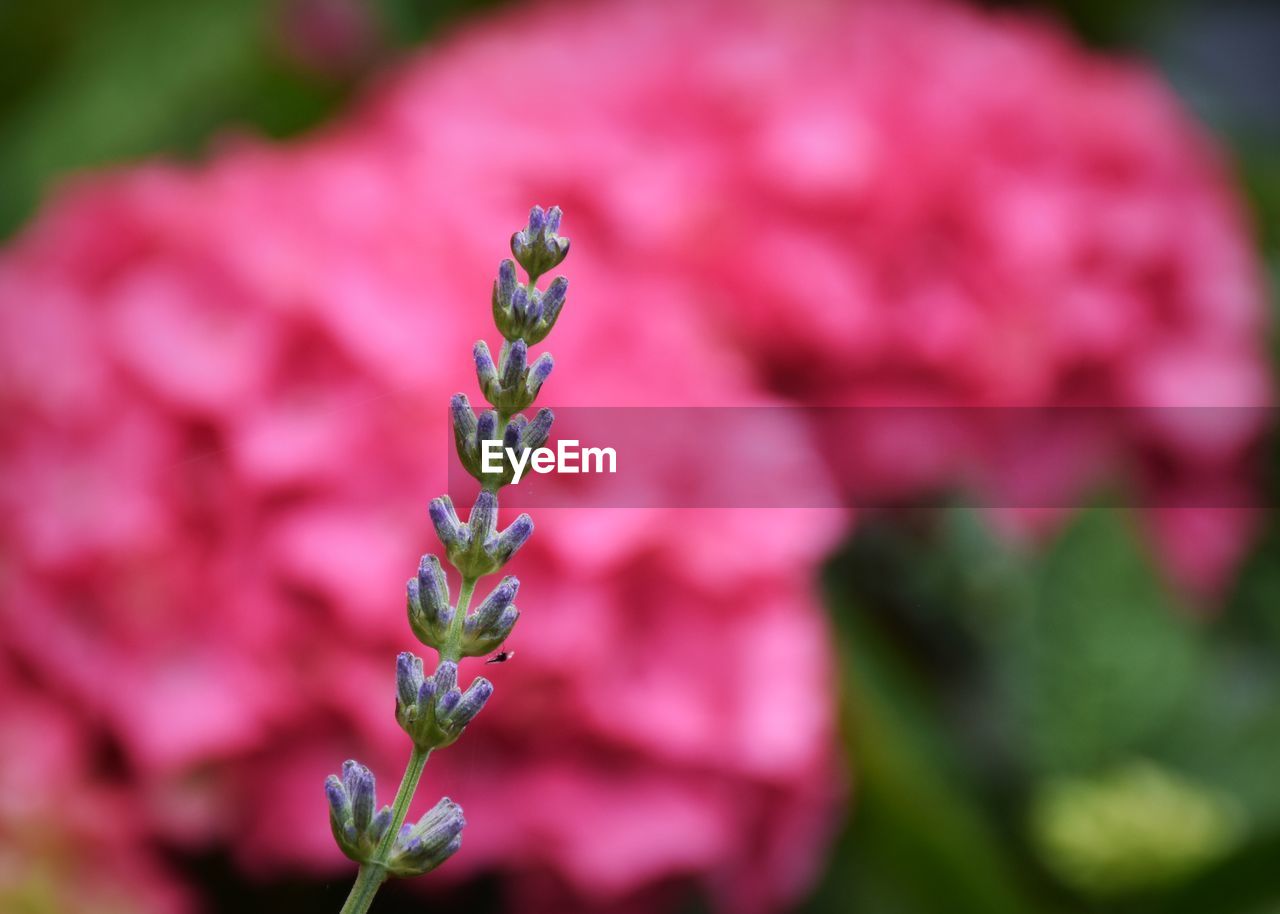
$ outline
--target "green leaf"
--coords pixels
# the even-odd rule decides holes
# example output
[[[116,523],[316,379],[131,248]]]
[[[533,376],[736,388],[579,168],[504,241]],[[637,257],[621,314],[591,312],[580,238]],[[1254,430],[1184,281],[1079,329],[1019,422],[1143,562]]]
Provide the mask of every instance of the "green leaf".
[[[841,653],[844,676],[845,724],[855,775],[854,815],[825,881],[810,904],[809,910],[871,910],[923,914],[943,910],[953,914],[1021,914],[1044,909],[1029,896],[997,828],[987,819],[958,749],[927,697],[927,691],[878,630],[871,616],[847,593],[833,600],[843,631]]]
[[[1040,773],[1091,772],[1145,751],[1175,719],[1203,672],[1203,657],[1194,626],[1165,587],[1145,552],[1127,514],[1116,510],[1090,509],[1075,517],[1037,565],[1033,601],[1007,633],[1007,641],[996,656],[1003,666],[1005,694],[1029,768]]]

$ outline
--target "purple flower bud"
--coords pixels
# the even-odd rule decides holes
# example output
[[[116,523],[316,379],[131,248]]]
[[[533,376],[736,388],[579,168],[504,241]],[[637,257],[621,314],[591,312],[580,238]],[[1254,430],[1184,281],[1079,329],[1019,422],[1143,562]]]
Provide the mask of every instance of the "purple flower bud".
[[[403,652],[398,655],[396,673],[397,699],[401,708],[406,708],[415,704],[419,690],[424,680],[422,660],[411,653]]]
[[[484,341],[478,341],[473,348],[473,357],[475,362],[478,380],[482,390],[487,394],[491,386],[497,379],[497,370],[487,345]]]
[[[526,231],[531,238],[541,233],[546,226],[547,220],[546,215],[540,206],[536,205],[531,208],[527,230]]]
[[[542,408],[537,413],[534,418],[523,431],[521,438],[521,445],[526,448],[535,449],[542,446],[548,439],[554,419],[554,413],[549,408]]]
[[[526,320],[529,304],[527,290],[523,287],[518,287],[513,294],[511,300],[511,311],[516,321],[522,323]]]
[[[478,715],[493,693],[492,683],[483,677],[477,677],[458,702],[449,715],[449,722],[452,729],[460,730],[468,724]]]
[[[550,284],[542,296],[542,317],[548,325],[554,324],[566,300],[568,281],[565,277],[556,277]]]
[[[530,368],[526,385],[529,395],[536,395],[553,370],[554,361],[550,353],[545,353],[536,359]]]
[[[528,302],[526,308],[526,324],[531,326],[537,323],[544,311],[543,295],[536,288],[530,290],[528,294]]]
[[[503,441],[504,448],[516,450],[520,447],[520,442],[524,428],[528,425],[528,420],[522,415],[516,415],[508,423],[504,432]]]
[[[465,823],[461,807],[446,796],[441,798],[433,808],[426,813],[410,829],[420,834],[431,833],[445,825],[450,834],[456,834]],[[446,822],[453,825],[446,826]]]
[[[476,437],[476,418],[465,394],[457,393],[452,397],[450,407],[451,417],[457,445],[460,452],[466,452],[472,447]]]
[[[446,846],[432,857],[431,864],[432,868],[436,867],[460,850],[462,843],[462,834],[457,834]]]
[[[331,820],[341,828],[351,818],[351,808],[349,798],[340,778],[335,775],[331,775],[326,778],[325,789],[330,808]]]
[[[504,640],[510,633],[519,618],[519,611],[513,605],[505,609],[499,619],[495,622],[491,628],[492,634],[500,640]]]
[[[554,234],[558,233],[563,214],[561,208],[557,205],[553,205],[546,213],[545,225],[547,234]]]
[[[426,706],[431,702],[436,693],[436,683],[434,678],[427,678],[419,688],[417,695],[417,703],[421,706]]]
[[[488,440],[493,440],[496,438],[497,416],[493,410],[487,410],[480,415],[477,421],[476,434],[476,442],[482,442]]]
[[[503,306],[509,306],[517,286],[517,281],[514,261],[505,258],[500,264],[498,278],[495,282],[495,295]]]
[[[453,612],[449,599],[449,590],[446,576],[440,563],[436,556],[428,554],[422,557],[416,579],[420,605],[428,620],[442,626],[447,625],[452,618]]]
[[[462,694],[460,690],[456,688],[452,688],[440,695],[436,704],[436,712],[438,717],[448,717],[461,700]]]
[[[503,388],[509,390],[514,389],[520,384],[527,366],[527,345],[522,339],[508,344],[505,348],[501,381]]]
[[[352,822],[357,832],[362,833],[366,831],[373,817],[375,805],[375,778],[368,768],[353,761],[344,762],[343,776],[344,784],[351,804]]]
[[[515,576],[507,575],[491,592],[477,608],[473,616],[477,621],[485,619],[494,620],[514,601],[519,589],[519,581]]]
[[[345,790],[350,798],[363,766],[354,760],[348,760],[344,762],[341,775],[342,783]]]
[[[513,235],[511,239],[511,248],[516,260],[523,266],[533,280],[562,261],[568,250],[568,240],[557,235],[561,218],[554,210],[544,213],[540,207],[533,207],[527,227]]]
[[[414,825],[403,828],[398,836],[388,862],[388,868],[395,875],[419,875],[437,867],[460,848],[462,834],[466,821],[460,807],[445,796]]]
[[[498,647],[507,638],[519,617],[519,612],[513,604],[520,583],[514,576],[507,576],[464,622],[464,650],[467,656],[480,656]]]
[[[449,496],[445,495],[432,500],[429,506],[429,514],[441,543],[450,551],[466,548],[470,541],[468,531],[459,519]]]
[[[393,811],[390,806],[384,805],[374,817],[370,825],[368,833],[370,841],[375,844],[380,841],[387,831],[393,820]]]
[[[482,490],[478,495],[470,513],[468,526],[471,542],[476,543],[486,543],[493,534],[496,524],[498,506],[496,497],[492,493]]]
[[[417,577],[408,580],[406,584],[407,605],[410,617],[419,616],[423,614],[420,583]]]
[[[528,514],[522,514],[499,536],[493,551],[496,558],[501,562],[506,562],[526,542],[533,532],[534,526],[532,520]]]
[[[440,662],[433,676],[436,693],[442,694],[455,687],[457,682],[457,663],[446,660]]]
[[[519,613],[512,607],[499,607],[486,612],[483,607],[465,621],[464,626],[464,632],[466,636],[480,640],[484,648],[470,655],[477,656],[490,650],[490,642],[496,640],[500,641],[510,629],[502,633],[501,626],[511,612],[515,614],[511,619],[512,626]]]

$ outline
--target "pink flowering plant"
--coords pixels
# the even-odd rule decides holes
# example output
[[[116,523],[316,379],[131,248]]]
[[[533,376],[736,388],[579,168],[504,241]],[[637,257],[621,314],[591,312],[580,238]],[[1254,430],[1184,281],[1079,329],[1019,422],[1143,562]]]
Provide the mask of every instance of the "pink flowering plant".
[[[474,610],[469,609],[479,579],[500,571],[531,535],[534,523],[525,513],[504,530],[497,531],[498,491],[512,479],[511,461],[545,444],[554,417],[545,407],[530,421],[519,412],[531,407],[554,364],[549,353],[529,362],[529,347],[543,340],[554,326],[566,299],[567,280],[559,276],[540,292],[537,279],[564,261],[570,241],[558,234],[562,211],[534,206],[527,227],[511,236],[511,251],[528,276],[525,285],[518,284],[513,260],[502,261],[492,296],[494,322],[504,338],[496,364],[485,341],[476,342],[474,356],[480,386],[492,408],[477,415],[462,392],[451,398],[451,416],[456,447],[463,465],[483,486],[464,525],[447,494],[430,503],[430,515],[449,562],[462,578],[456,605],[451,602],[447,575],[436,555],[423,555],[416,576],[407,583],[407,618],[416,637],[439,655],[434,674],[425,676],[423,659],[407,651],[398,655],[396,673],[396,720],[413,741],[410,759],[392,805],[377,809],[375,776],[355,759],[344,763],[341,776],[331,775],[326,782],[332,830],[340,850],[361,866],[341,914],[364,914],[387,877],[412,877],[434,870],[460,848],[465,821],[461,807],[446,796],[412,826],[404,821],[430,753],[454,743],[494,693],[491,681],[477,676],[464,692],[458,685],[458,665],[463,657],[482,657],[502,646],[520,616],[514,602],[520,582],[508,574]],[[496,440],[500,428],[505,460],[500,471],[486,473],[479,456],[484,442]]]

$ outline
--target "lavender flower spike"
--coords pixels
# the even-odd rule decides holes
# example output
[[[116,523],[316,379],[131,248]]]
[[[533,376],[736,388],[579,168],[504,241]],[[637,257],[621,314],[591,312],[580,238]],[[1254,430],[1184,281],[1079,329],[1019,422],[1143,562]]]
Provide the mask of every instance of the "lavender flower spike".
[[[451,425],[460,462],[483,485],[464,525],[447,494],[431,501],[428,513],[447,557],[462,579],[454,606],[445,572],[436,556],[425,555],[406,587],[407,616],[414,635],[439,655],[434,671],[428,677],[422,659],[406,651],[396,658],[395,717],[414,747],[394,806],[377,807],[374,773],[352,760],[344,764],[341,776],[330,776],[325,783],[332,833],[342,852],[361,865],[342,914],[366,914],[382,881],[388,876],[407,877],[429,872],[459,850],[465,821],[460,808],[446,797],[413,826],[403,823],[429,753],[452,744],[478,716],[495,690],[490,680],[477,676],[464,691],[458,687],[458,660],[492,652],[508,639],[520,615],[514,603],[520,582],[507,575],[472,612],[468,611],[478,580],[501,569],[533,534],[533,520],[524,513],[499,533],[498,491],[513,478],[509,460],[498,473],[481,473],[481,445],[501,432],[503,446],[519,453],[547,442],[554,416],[544,408],[530,421],[522,412],[532,406],[555,365],[549,353],[533,357],[528,350],[548,336],[564,306],[568,281],[556,276],[543,292],[537,286],[539,277],[560,264],[568,253],[569,239],[560,236],[561,209],[534,206],[526,227],[511,237],[514,260],[502,260],[492,292],[493,321],[505,340],[496,363],[487,343],[479,340],[472,350],[477,380],[490,409],[475,412],[465,394],[459,393],[450,402]],[[528,282],[517,282],[516,262],[526,270]]]

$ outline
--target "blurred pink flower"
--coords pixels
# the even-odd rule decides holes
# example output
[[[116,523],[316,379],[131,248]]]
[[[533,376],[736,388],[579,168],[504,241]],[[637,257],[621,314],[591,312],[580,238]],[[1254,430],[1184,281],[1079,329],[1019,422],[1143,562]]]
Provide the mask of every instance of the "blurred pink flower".
[[[1273,396],[1263,350],[1266,309],[1256,255],[1220,154],[1163,83],[1138,62],[1085,53],[1048,22],[931,0],[793,4],[702,2],[532,6],[472,30],[412,69],[370,109],[372,122],[458,179],[469,174],[505,198],[508,181],[528,181],[569,206],[588,229],[616,287],[647,283],[667,301],[683,301],[680,317],[731,351],[762,390],[806,404],[965,407],[1120,407],[1100,442],[1067,413],[1045,427],[1043,447],[988,441],[979,452],[986,501],[1011,506],[1001,519],[1026,527],[1087,497],[1109,464],[1134,463],[1132,484],[1173,576],[1199,591],[1219,589],[1246,548],[1250,528],[1249,463]],[[841,484],[890,493],[928,492],[957,477],[950,450],[955,415],[904,412],[824,453]],[[526,111],[526,69],[555,108],[533,120]],[[1153,407],[1198,407],[1155,415],[1133,411]],[[446,193],[473,186],[461,178]]]
[[[321,780],[351,754],[374,766],[389,797],[407,753],[390,711],[394,651],[411,648],[401,590],[421,551],[434,549],[424,504],[446,487],[445,400],[469,377],[471,341],[491,332],[485,302],[502,241],[531,201],[561,203],[574,244],[569,309],[549,343],[558,365],[547,392],[556,405],[676,405],[796,402],[1073,403],[1258,402],[1267,392],[1256,336],[1262,312],[1247,240],[1214,156],[1162,87],[1139,67],[1086,56],[1045,27],[931,3],[797,4],[711,0],[528,5],[477,23],[425,55],[338,126],[283,148],[233,141],[199,171],[153,164],[69,185],[0,259],[0,597],[5,649],[120,743],[131,794],[124,833],[198,847],[232,843],[245,868],[349,871],[328,836]],[[845,522],[838,512],[653,511],[547,511],[513,571],[524,579],[515,662],[496,669],[497,697],[463,742],[432,759],[421,803],[448,791],[472,821],[464,851],[425,886],[487,868],[507,873],[526,911],[623,906],[691,879],[709,888],[726,911],[776,910],[801,894],[821,864],[838,790],[830,643],[812,586],[815,566]],[[1185,515],[1159,528],[1197,580],[1218,580],[1243,548],[1241,519]],[[1233,460],[1252,424],[1190,462]],[[1176,464],[1188,451],[1176,430],[1152,430]],[[938,467],[885,461],[928,482]],[[556,100],[534,118],[529,93]],[[1070,458],[1049,485],[1077,478]]]
[[[13,565],[4,581],[8,646],[121,740],[134,778],[136,827],[194,848],[230,840],[246,866],[348,869],[330,843],[319,784],[349,754],[374,763],[390,795],[407,749],[388,709],[395,650],[414,647],[403,615],[403,584],[421,551],[434,548],[424,505],[445,486],[447,395],[468,383],[470,341],[487,330],[487,286],[520,203],[480,203],[437,217],[439,189],[403,190],[424,177],[377,130],[332,134],[291,150],[231,149],[200,174],[153,166],[75,187],[49,209],[0,262],[5,373],[3,534]],[[729,904],[771,908],[800,890],[817,866],[838,785],[833,755],[833,686],[824,624],[810,586],[811,570],[841,526],[831,514],[772,517],[634,511],[612,520],[587,511],[550,516],[514,569],[526,579],[518,662],[496,670],[500,693],[462,748],[436,756],[424,798],[448,790],[469,812],[468,850],[443,878],[491,867],[561,888],[530,893],[550,907],[609,905],[677,877],[701,878]],[[649,308],[654,332],[617,335],[618,309],[643,305],[648,288],[605,296],[601,261],[586,253],[574,275],[573,329],[556,349],[571,383],[590,385],[614,401],[680,400],[689,389],[736,402],[759,397],[709,339],[678,318],[685,301]],[[655,383],[637,370],[676,348],[687,356]]]
[[[91,914],[130,911],[146,914],[168,914],[188,909],[188,898],[141,846],[138,815],[131,814],[129,794],[95,772],[95,754],[103,751],[90,730],[63,709],[56,697],[36,694],[0,669],[0,689],[5,705],[0,721],[0,880],[0,909],[7,911],[65,911]]]

